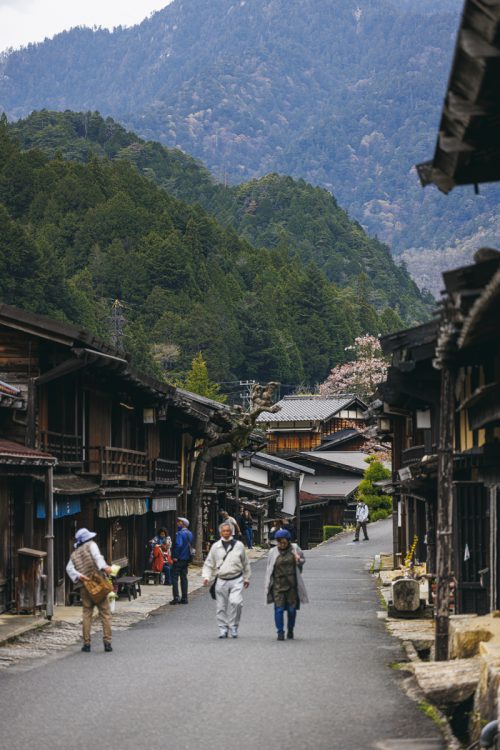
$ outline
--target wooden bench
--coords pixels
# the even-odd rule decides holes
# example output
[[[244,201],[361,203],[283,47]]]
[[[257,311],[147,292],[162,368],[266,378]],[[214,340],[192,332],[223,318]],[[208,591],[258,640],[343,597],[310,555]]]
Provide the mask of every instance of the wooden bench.
[[[158,585],[160,582],[161,573],[158,571],[149,570],[145,570],[143,574],[143,583],[146,584]]]
[[[131,596],[136,600],[137,595],[141,596],[141,576],[124,576],[115,579],[115,584],[117,587],[117,596],[119,597],[126,594],[128,596],[128,600],[131,601]]]

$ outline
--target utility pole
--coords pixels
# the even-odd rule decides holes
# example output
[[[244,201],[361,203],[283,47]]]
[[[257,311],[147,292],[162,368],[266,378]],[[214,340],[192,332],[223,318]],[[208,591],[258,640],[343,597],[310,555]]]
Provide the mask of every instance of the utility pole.
[[[247,390],[240,391],[239,395],[244,411],[248,411],[251,406],[251,400],[252,388],[256,381],[254,380],[241,381],[240,379],[239,384],[240,388],[244,388]]]

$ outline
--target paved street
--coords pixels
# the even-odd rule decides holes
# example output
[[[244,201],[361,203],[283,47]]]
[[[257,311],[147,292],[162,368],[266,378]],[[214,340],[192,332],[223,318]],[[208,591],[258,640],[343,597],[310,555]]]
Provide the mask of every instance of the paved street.
[[[386,522],[370,526],[371,541],[354,544],[345,538],[306,553],[305,579],[312,602],[299,611],[295,641],[276,642],[271,606],[264,605],[263,584],[264,560],[254,564],[252,585],[246,594],[240,639],[218,640],[213,601],[205,590],[194,593],[189,606],[166,607],[156,615],[130,629],[116,633],[113,654],[103,654],[101,639],[94,636],[93,653],[84,655],[74,645],[47,659],[14,667],[0,675],[0,704],[2,708],[2,745],[12,750],[22,750],[30,744],[39,749],[109,747],[124,750],[165,746],[177,750],[273,747],[277,750],[387,748],[444,748],[437,728],[400,689],[401,674],[388,666],[402,657],[396,640],[388,636],[376,612],[381,607],[367,567],[374,552],[390,548],[390,524]]]

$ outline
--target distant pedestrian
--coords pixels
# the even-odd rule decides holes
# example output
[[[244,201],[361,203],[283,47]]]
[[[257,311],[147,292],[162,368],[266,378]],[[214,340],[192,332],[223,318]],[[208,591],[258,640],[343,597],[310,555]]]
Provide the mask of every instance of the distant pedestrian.
[[[220,510],[219,515],[222,522],[229,522],[232,527],[233,535],[238,539],[241,535],[241,531],[237,521],[234,517],[230,516],[228,512],[224,510]]]
[[[248,548],[251,549],[253,548],[253,533],[254,535],[253,526],[253,518],[249,510],[244,510],[243,515],[244,522],[245,526],[244,531],[244,540]]]
[[[237,538],[244,543],[246,543],[246,535],[245,537],[246,524],[244,514],[244,507],[240,506],[238,513],[235,514],[234,518],[239,529],[239,534]]]
[[[84,643],[81,650],[85,652],[91,652],[91,626],[94,606],[97,606],[103,629],[103,640],[105,652],[112,652],[112,644],[111,615],[109,601],[107,597],[98,604],[94,603],[83,584],[84,581],[89,581],[94,573],[104,572],[110,574],[112,570],[103,557],[96,542],[92,541],[96,536],[96,532],[91,532],[85,528],[80,528],[75,535],[74,550],[66,567],[66,571],[80,593],[82,608],[82,626]]]
[[[293,639],[297,611],[302,604],[308,603],[308,597],[301,573],[305,560],[303,552],[297,544],[292,542],[288,531],[281,529],[276,532],[275,536],[277,544],[269,553],[266,571],[265,586],[267,603],[274,603],[275,624],[277,631],[277,639],[280,641],[284,640],[285,627],[284,614],[287,613],[287,639]]]
[[[281,519],[276,519],[269,530],[268,535],[268,543],[269,547],[273,547],[277,546],[277,542],[275,536],[277,532],[283,528],[283,524]]]
[[[204,564],[202,571],[203,584],[207,586],[216,579],[215,588],[215,594],[217,606],[216,617],[219,630],[219,638],[227,638],[229,632],[232,638],[237,638],[243,603],[242,591],[249,586],[251,574],[250,566],[244,545],[234,537],[232,527],[229,522],[223,522],[219,528],[221,536],[220,540],[212,545]]]
[[[177,531],[172,552],[172,577],[173,597],[169,604],[188,604],[188,582],[187,575],[189,563],[192,557],[192,548],[193,536],[189,529],[189,520],[183,517],[178,517],[177,522]],[[180,579],[181,595],[179,598],[179,580]]]
[[[297,541],[297,536],[296,529],[291,520],[287,519],[283,519],[283,529],[287,530],[289,532],[291,539],[292,543]]]
[[[356,526],[354,542],[359,542],[359,535],[361,528],[363,531],[365,541],[369,539],[367,531],[367,523],[369,514],[369,510],[367,504],[359,497],[356,507]]]

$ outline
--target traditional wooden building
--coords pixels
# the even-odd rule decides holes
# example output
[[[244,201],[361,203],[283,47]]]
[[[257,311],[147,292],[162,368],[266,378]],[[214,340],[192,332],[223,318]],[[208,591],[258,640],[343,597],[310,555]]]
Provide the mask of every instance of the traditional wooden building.
[[[0,438],[0,613],[12,608],[16,605],[16,586],[17,550],[24,548],[46,551],[46,540],[47,530],[45,524],[37,523],[34,518],[32,495],[33,482],[38,481],[41,488],[51,486],[46,477],[51,474],[56,463],[56,458],[38,450],[29,448],[16,442]],[[40,501],[45,507],[50,505],[47,493],[40,493]],[[0,407],[0,412],[7,407],[4,400]]]
[[[361,429],[364,425],[364,415],[368,406],[357,397],[341,395],[337,397],[311,396],[287,396],[277,403],[280,408],[276,413],[264,412],[258,417],[258,424],[266,430],[266,448],[268,453],[274,455],[288,456],[298,452],[320,449],[322,445],[329,442],[337,432],[352,429]]]
[[[262,543],[267,541],[269,529],[276,519],[286,518],[294,521],[299,540],[303,541],[302,524],[299,501],[301,487],[305,477],[314,475],[314,469],[286,459],[259,451],[241,451],[235,458],[239,465],[236,473],[238,484],[237,498],[234,498],[234,507],[253,501],[258,518],[257,539]]]
[[[440,485],[439,452],[444,453],[451,480],[449,514],[452,527],[445,529],[450,538],[450,573],[456,582],[455,601],[456,613],[483,613],[500,608],[500,576],[498,559],[500,483],[500,335],[498,328],[500,309],[500,252],[478,252],[476,264],[446,272],[443,276],[445,288],[440,318],[425,325],[385,337],[381,342],[384,353],[393,356],[386,382],[378,389],[385,402],[379,425],[393,440],[393,485],[397,506],[395,514],[395,553],[400,562],[416,533],[419,538],[418,557],[427,560],[430,572],[437,573],[436,552],[443,523],[438,512]],[[450,438],[440,447],[440,433],[445,429]]]
[[[132,369],[125,355],[75,326],[0,304],[0,437],[54,458],[57,462],[53,477],[55,554],[54,559],[54,579],[56,602],[68,601],[70,593],[65,567],[76,528],[81,526],[96,529],[103,552],[108,560],[119,564],[130,572],[141,573],[146,562],[146,544],[157,526],[165,525],[173,531],[177,512],[189,513],[190,470],[197,444],[221,406],[142,375]],[[43,528],[48,522],[42,477],[33,475],[22,482],[24,517],[22,534],[9,537],[10,556],[17,546],[33,539],[42,546]]]
[[[368,454],[357,451],[317,451],[301,452],[293,456],[294,461],[308,468],[314,469],[314,476],[306,475],[300,487],[300,503],[301,525],[304,544],[311,545],[317,544],[323,540],[323,527],[327,525],[342,525],[344,512],[348,504],[354,502],[357,490],[367,467],[366,459]]]
[[[497,262],[492,251],[483,249],[475,255],[476,265],[445,274],[446,295],[438,336],[436,364],[440,371],[440,437],[438,449],[437,572],[436,659],[448,658],[448,609],[453,573],[460,582],[457,599],[458,610],[479,612],[498,605],[497,534],[494,455],[497,439],[493,414],[495,407],[496,360],[499,344],[494,313],[498,313]],[[481,183],[500,181],[500,0],[465,0],[458,33],[433,159],[416,167],[423,185],[434,184],[445,193],[460,185],[474,185],[477,194]],[[471,458],[474,452],[482,454],[481,458]],[[469,543],[472,534],[474,555]]]
[[[391,361],[385,382],[379,386],[378,392],[383,401],[383,409],[379,416],[379,432],[384,438],[392,441],[394,552],[394,565],[401,564],[416,535],[418,539],[416,558],[427,563],[430,571],[435,570],[436,555],[435,540],[435,531],[437,508],[437,451],[440,410],[440,380],[438,371],[433,366],[438,327],[438,320],[381,338],[382,351]]]

